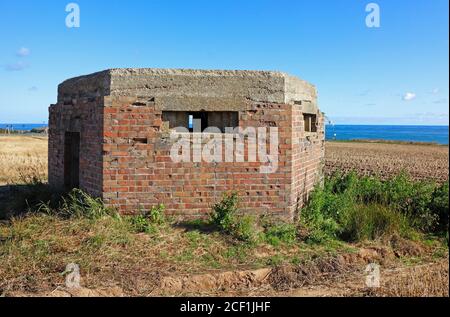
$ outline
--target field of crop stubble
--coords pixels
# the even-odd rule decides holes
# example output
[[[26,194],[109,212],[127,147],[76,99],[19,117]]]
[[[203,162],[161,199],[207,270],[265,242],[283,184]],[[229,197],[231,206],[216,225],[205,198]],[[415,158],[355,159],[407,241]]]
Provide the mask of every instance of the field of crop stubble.
[[[438,145],[390,143],[354,142],[327,142],[326,147],[325,175],[330,175],[337,171],[347,171],[354,170],[363,175],[375,175],[383,178],[387,178],[397,174],[402,171],[408,172],[414,180],[422,180],[429,179],[441,182],[448,180],[448,170],[449,150],[448,146]]]
[[[0,185],[21,183],[25,183],[32,181],[29,177],[37,177],[43,180],[47,180],[47,160],[48,154],[47,150],[48,146],[48,142],[46,137],[32,136],[0,136]]]

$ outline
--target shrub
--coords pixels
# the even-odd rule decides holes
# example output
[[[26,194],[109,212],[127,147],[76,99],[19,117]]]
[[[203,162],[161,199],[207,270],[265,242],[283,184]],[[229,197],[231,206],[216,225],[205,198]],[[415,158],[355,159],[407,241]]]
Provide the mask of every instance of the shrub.
[[[345,196],[340,196],[331,192],[334,187],[326,183],[324,188],[318,187],[311,193],[309,201],[306,207],[302,210],[299,218],[300,220],[300,231],[302,238],[308,242],[317,243],[321,243],[331,239],[335,239],[339,230],[339,225],[337,220],[341,214],[345,214],[347,209],[352,207],[352,202]],[[335,179],[331,179],[331,181],[335,181]]]
[[[297,237],[297,229],[295,225],[286,223],[280,223],[276,224],[272,224],[265,227],[264,237],[267,242],[275,246],[276,246],[282,243],[291,244],[295,242]]]
[[[343,175],[338,173],[326,180],[323,187],[317,187],[312,193],[306,207],[302,211],[300,217],[300,225],[302,236],[307,240],[315,242],[322,242],[328,239],[341,238],[348,240],[374,239],[382,235],[398,231],[402,235],[407,235],[411,233],[411,228],[426,233],[444,232],[448,227],[448,183],[439,186],[432,182],[427,181],[413,182],[407,174],[402,173],[390,179],[383,181],[376,177],[361,177],[353,173]]]
[[[218,228],[222,231],[226,233],[231,233],[233,230],[235,220],[238,208],[239,201],[238,199],[238,195],[235,191],[230,194],[225,194],[220,202],[216,203],[213,207],[213,212],[211,215],[211,222]]]
[[[256,222],[253,216],[238,216],[238,209],[239,201],[237,192],[232,192],[232,193],[224,195],[222,200],[214,205],[210,220],[211,224],[217,228],[222,232],[242,241],[249,243],[255,243],[258,235],[257,233]]]
[[[438,222],[436,229],[437,231],[446,232],[448,238],[449,220],[449,181],[436,188],[434,192],[433,191],[432,200],[430,206],[431,211],[433,215],[436,215]]]
[[[256,243],[258,238],[258,230],[254,216],[248,215],[243,216],[238,216],[234,218],[232,231],[231,232],[232,236],[239,240],[252,244]]]

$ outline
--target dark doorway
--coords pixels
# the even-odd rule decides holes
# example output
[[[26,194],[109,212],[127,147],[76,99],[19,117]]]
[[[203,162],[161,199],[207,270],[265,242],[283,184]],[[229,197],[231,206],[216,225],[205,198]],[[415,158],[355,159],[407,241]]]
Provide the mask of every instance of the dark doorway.
[[[65,132],[64,151],[64,182],[65,190],[68,191],[79,187],[79,183],[80,147],[80,132]]]

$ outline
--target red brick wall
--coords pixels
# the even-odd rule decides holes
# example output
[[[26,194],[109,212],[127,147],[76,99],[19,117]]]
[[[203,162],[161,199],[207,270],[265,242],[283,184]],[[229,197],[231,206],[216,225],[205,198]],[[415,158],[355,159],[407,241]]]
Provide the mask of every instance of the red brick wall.
[[[292,219],[303,205],[308,193],[321,178],[324,143],[323,116],[318,112],[320,125],[317,133],[311,135],[311,143],[305,142],[303,115],[299,105],[291,105],[260,103],[249,103],[241,106],[245,109],[239,112],[240,127],[277,127],[279,135],[278,170],[272,174],[261,174],[259,168],[266,163],[255,162],[211,163],[174,163],[169,155],[173,142],[163,126],[162,111],[158,110],[153,100],[138,100],[133,97],[108,97],[98,97],[94,100],[85,98],[55,105],[50,107],[49,131],[49,182],[53,186],[62,190],[64,179],[64,132],[81,132],[80,169],[80,187],[93,195],[101,196],[107,204],[116,207],[123,213],[134,213],[163,203],[168,213],[189,218],[206,216],[211,210],[212,205],[222,198],[223,193],[236,190],[240,196],[242,210],[247,213],[266,214]]]
[[[103,97],[98,97],[94,99],[88,98],[73,99],[70,101],[61,101],[57,104],[49,107],[49,161],[48,168],[50,185],[56,190],[60,191],[64,190],[64,142],[65,132],[80,132],[80,187],[89,193],[96,196],[101,196],[102,183],[103,181],[102,172],[103,112]]]
[[[206,216],[214,203],[221,199],[223,193],[234,190],[239,192],[242,209],[248,212],[273,214],[282,217],[289,217],[288,210],[290,205],[291,185],[291,172],[292,168],[290,160],[291,150],[291,106],[276,104],[253,104],[243,105],[246,110],[239,113],[240,127],[279,127],[279,166],[277,172],[272,174],[261,174],[258,169],[262,163],[257,162],[211,163],[174,163],[170,156],[170,150],[173,143],[162,127],[162,111],[156,109],[154,103],[150,102],[145,106],[132,106],[136,99],[124,97],[105,97],[104,132],[104,180],[103,184],[104,198],[107,203],[116,206],[124,213],[133,213],[140,209],[146,210],[162,202],[170,214],[188,217]],[[148,144],[140,143],[147,138]]]
[[[293,181],[291,195],[291,210],[294,215],[303,207],[308,198],[310,191],[314,188],[315,184],[319,183],[323,180],[324,148],[324,119],[323,114],[319,111],[317,112],[318,128],[316,133],[307,133],[304,129],[303,113],[300,105],[292,105],[292,112],[293,145],[292,154],[292,177]],[[305,138],[309,135],[309,139]]]

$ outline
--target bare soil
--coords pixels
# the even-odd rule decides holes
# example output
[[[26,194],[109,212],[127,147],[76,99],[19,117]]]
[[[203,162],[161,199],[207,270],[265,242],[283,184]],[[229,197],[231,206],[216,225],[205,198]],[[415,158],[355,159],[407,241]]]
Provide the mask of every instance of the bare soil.
[[[388,178],[398,174],[400,172],[405,171],[410,174],[413,179],[418,180],[430,179],[442,182],[448,180],[449,171],[448,167],[449,157],[449,150],[448,146],[434,145],[408,144],[396,144],[364,142],[327,142],[326,147],[325,174],[330,175],[337,171],[347,172],[355,169],[360,175],[376,175],[384,178]]]

